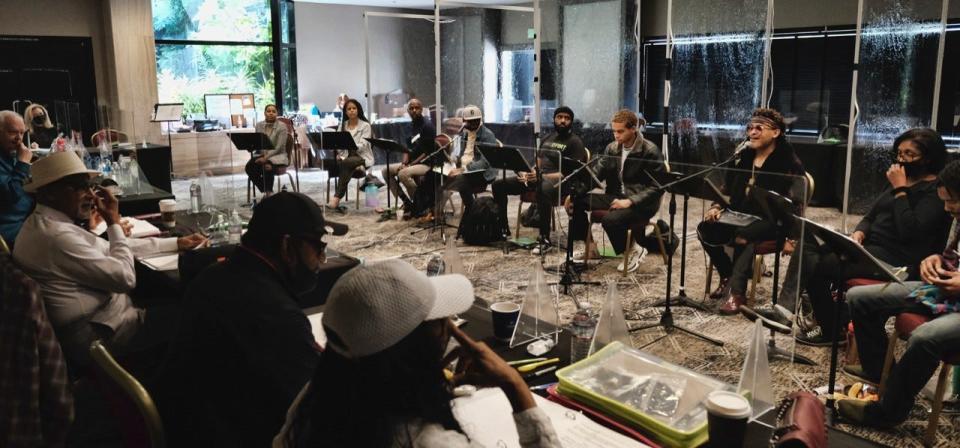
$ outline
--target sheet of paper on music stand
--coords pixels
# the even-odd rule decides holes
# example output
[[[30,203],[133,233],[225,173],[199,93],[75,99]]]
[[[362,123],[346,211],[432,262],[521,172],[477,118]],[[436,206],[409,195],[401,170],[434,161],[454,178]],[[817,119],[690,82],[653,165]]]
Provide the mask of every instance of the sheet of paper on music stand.
[[[453,402],[453,413],[465,434],[472,440],[481,446],[492,447],[520,447],[518,435],[512,414],[512,409],[507,398],[500,388],[485,388],[469,396],[457,398]],[[534,395],[537,406],[547,414],[563,446],[568,447],[602,448],[619,447],[643,447],[647,445],[618,433],[595,422],[579,412]]]
[[[242,100],[238,98],[230,98],[230,105],[231,115],[239,115],[243,113],[243,107]]]
[[[168,254],[142,259],[141,262],[148,267],[156,271],[174,271],[178,269],[179,254],[175,253]]]
[[[161,122],[170,121],[178,121],[181,119],[183,111],[183,104],[157,104],[155,107],[155,116],[153,121]]]
[[[312,333],[318,346],[324,349],[327,339],[321,323],[323,314],[322,312],[319,313],[311,314],[307,316],[312,328]]]

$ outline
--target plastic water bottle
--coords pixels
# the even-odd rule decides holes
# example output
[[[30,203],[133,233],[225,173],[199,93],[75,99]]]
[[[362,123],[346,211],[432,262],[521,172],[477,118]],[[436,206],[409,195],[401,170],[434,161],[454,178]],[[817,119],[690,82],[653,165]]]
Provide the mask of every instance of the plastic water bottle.
[[[112,159],[111,156],[111,152],[108,145],[104,142],[102,142],[99,147],[99,151],[101,171],[103,171],[105,175],[110,172]]]
[[[239,244],[241,239],[242,231],[242,221],[237,211],[233,209],[229,223],[228,229],[229,235],[229,240],[230,244]]]
[[[202,203],[201,186],[195,179],[191,184],[189,191],[190,191],[190,201],[191,207],[190,209],[192,214],[198,214],[202,208]]]
[[[571,353],[570,357],[571,363],[579,361],[587,357],[591,346],[597,323],[591,314],[589,306],[578,309],[573,318],[571,325],[572,334],[571,335]]]
[[[140,175],[140,171],[138,163],[136,159],[131,159],[129,167],[130,171],[130,183],[135,194],[141,194]]]

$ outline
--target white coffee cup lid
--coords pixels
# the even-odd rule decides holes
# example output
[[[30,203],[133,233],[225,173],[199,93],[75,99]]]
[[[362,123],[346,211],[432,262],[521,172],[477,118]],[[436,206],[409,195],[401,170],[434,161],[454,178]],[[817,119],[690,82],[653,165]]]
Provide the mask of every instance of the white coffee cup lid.
[[[751,406],[748,400],[741,395],[733,392],[720,390],[712,392],[708,394],[705,400],[704,405],[708,411],[715,414],[733,418],[739,418],[748,417],[751,413]]]

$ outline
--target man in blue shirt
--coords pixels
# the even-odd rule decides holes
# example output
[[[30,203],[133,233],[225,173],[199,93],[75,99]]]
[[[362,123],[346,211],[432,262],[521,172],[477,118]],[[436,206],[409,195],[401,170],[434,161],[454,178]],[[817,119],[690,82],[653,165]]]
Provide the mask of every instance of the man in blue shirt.
[[[12,245],[23,223],[33,208],[33,199],[24,192],[23,185],[30,177],[31,162],[32,152],[23,143],[23,136],[26,130],[24,122],[21,116],[15,112],[3,109],[0,113],[0,234],[8,245]]]

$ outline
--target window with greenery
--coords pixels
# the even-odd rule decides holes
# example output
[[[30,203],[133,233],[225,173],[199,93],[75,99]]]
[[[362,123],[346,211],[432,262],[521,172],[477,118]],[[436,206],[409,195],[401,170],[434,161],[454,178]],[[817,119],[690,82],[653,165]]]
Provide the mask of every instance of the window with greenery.
[[[287,111],[296,109],[295,47],[293,41],[293,3],[288,0],[152,0],[156,48],[159,101],[164,102],[183,102],[185,114],[196,116],[204,115],[204,94],[221,93],[254,93],[258,110],[270,103],[282,104]],[[282,78],[279,84],[275,78],[279,70]]]

